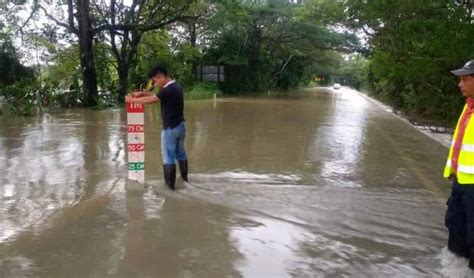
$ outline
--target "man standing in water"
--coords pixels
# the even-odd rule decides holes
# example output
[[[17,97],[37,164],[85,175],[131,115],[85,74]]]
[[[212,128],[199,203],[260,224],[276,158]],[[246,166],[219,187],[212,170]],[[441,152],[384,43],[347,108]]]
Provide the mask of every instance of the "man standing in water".
[[[184,146],[185,134],[185,122],[183,113],[184,107],[184,93],[182,88],[175,81],[170,79],[166,69],[158,65],[150,70],[148,76],[152,81],[154,86],[158,86],[160,89],[159,93],[155,94],[151,92],[138,91],[134,91],[131,96],[125,96],[125,103],[132,103],[146,104],[160,102],[163,127],[161,135],[161,146],[164,176],[165,182],[171,189],[175,190],[176,168],[175,160],[178,160],[180,170],[183,180],[188,181],[187,177],[188,169],[188,162]]]
[[[462,93],[467,99],[465,106],[457,124],[444,173],[445,178],[452,178],[453,183],[451,194],[448,200],[448,206],[445,219],[445,224],[449,231],[448,249],[457,255],[469,259],[469,267],[474,270],[474,118],[473,114],[474,110],[474,59],[465,64],[462,68],[452,71],[453,74],[460,77],[459,87]]]

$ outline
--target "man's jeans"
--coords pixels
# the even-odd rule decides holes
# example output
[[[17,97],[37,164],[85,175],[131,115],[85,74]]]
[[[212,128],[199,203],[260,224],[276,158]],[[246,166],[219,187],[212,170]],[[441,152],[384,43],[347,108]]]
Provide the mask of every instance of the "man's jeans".
[[[184,144],[186,129],[184,120],[177,126],[173,129],[169,128],[162,130],[161,137],[161,147],[163,162],[163,164],[175,164],[175,160],[188,160],[185,151]]]

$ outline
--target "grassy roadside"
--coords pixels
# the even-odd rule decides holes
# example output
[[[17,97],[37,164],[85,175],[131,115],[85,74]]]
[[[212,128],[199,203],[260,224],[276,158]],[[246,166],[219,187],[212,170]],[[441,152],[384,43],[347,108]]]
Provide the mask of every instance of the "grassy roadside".
[[[185,92],[185,98],[188,99],[212,99],[214,96],[215,93],[218,96],[222,96],[222,92],[219,89],[217,83],[203,82],[201,83],[197,83],[189,90]]]

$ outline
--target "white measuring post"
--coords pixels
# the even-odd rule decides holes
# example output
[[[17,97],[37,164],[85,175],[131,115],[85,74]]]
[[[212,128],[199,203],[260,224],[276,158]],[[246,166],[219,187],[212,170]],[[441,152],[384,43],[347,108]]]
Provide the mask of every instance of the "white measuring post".
[[[128,177],[130,180],[134,180],[144,184],[145,180],[145,147],[144,124],[144,105],[135,103],[127,103],[127,120],[128,132],[127,136],[128,150]]]

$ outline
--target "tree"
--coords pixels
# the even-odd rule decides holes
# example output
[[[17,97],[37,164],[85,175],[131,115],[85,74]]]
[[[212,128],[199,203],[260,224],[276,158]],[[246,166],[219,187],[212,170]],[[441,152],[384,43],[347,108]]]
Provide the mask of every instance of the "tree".
[[[338,31],[326,21],[320,20],[325,17],[315,9],[317,3],[308,3],[303,6],[295,4],[291,1],[273,1],[261,1],[262,3],[248,3],[244,1],[224,1],[218,6],[218,10],[208,23],[211,30],[208,40],[210,44],[204,59],[216,63],[223,63],[227,65],[225,74],[232,77],[224,84],[227,89],[247,91],[266,90],[274,88],[289,88],[297,86],[303,78],[312,79],[310,71],[315,69],[314,64],[320,61],[319,57],[328,57],[320,54],[325,51],[341,51],[350,52],[358,47],[357,40],[353,34]],[[308,13],[308,9],[314,12]],[[236,26],[234,22],[240,22]]]
[[[116,59],[116,64],[120,82],[119,91],[119,96],[123,97],[126,91],[128,82],[128,71],[133,66],[137,48],[143,34],[145,32],[162,28],[173,22],[185,18],[184,13],[193,1],[165,1],[159,2],[151,0],[133,0],[130,5],[126,5],[124,1],[112,0],[108,3],[96,0],[76,0],[56,1],[52,6],[50,1],[35,0],[31,9],[31,15],[26,21],[30,20],[39,11],[43,11],[46,17],[75,36],[78,40],[81,69],[83,79],[84,101],[85,106],[92,106],[97,104],[97,79],[94,56],[94,39],[109,39],[111,51]],[[62,12],[65,5],[66,15]],[[27,22],[22,25],[26,26]]]
[[[93,28],[93,20],[91,17],[90,4],[89,0],[79,0],[75,1],[71,0],[61,1],[57,2],[56,5],[51,5],[50,1],[35,0],[31,9],[31,15],[23,25],[24,27],[30,19],[39,11],[43,11],[45,15],[59,26],[63,27],[70,33],[76,36],[78,39],[80,62],[83,82],[83,89],[84,93],[83,102],[85,106],[93,106],[97,104],[97,81],[94,61],[93,40],[98,31]],[[60,12],[63,5],[66,5],[67,14],[65,16]]]
[[[97,12],[100,16],[100,21],[105,23],[97,30],[107,30],[110,40],[111,50],[117,62],[117,70],[120,82],[119,89],[119,99],[123,99],[128,87],[129,70],[135,65],[138,48],[143,36],[147,32],[163,28],[179,20],[184,20],[191,1],[166,1],[162,2],[133,0],[130,7],[126,7],[123,3],[116,0],[111,0],[110,5],[96,5]]]
[[[449,72],[452,68],[457,68],[474,55],[472,44],[474,33],[472,6],[468,6],[466,2],[459,4],[454,1],[442,0],[424,0],[408,2],[400,0],[392,1],[376,1],[350,0],[345,3],[348,17],[346,24],[365,33],[372,48],[369,67],[369,84],[374,94],[404,112],[425,119],[435,119],[445,124],[451,125],[462,106],[462,100],[457,91],[456,80]]]
[[[13,45],[9,39],[5,39],[0,45],[0,86],[11,85],[20,80],[24,78],[34,79],[34,73],[33,69],[22,65],[17,54],[17,52]]]
[[[28,67],[22,64],[21,59],[21,55],[13,43],[14,31],[17,27],[20,21],[19,17],[17,15],[19,11],[18,7],[17,7],[8,1],[0,1],[0,85],[4,86],[13,84],[23,78],[34,78],[34,72],[33,68]]]

